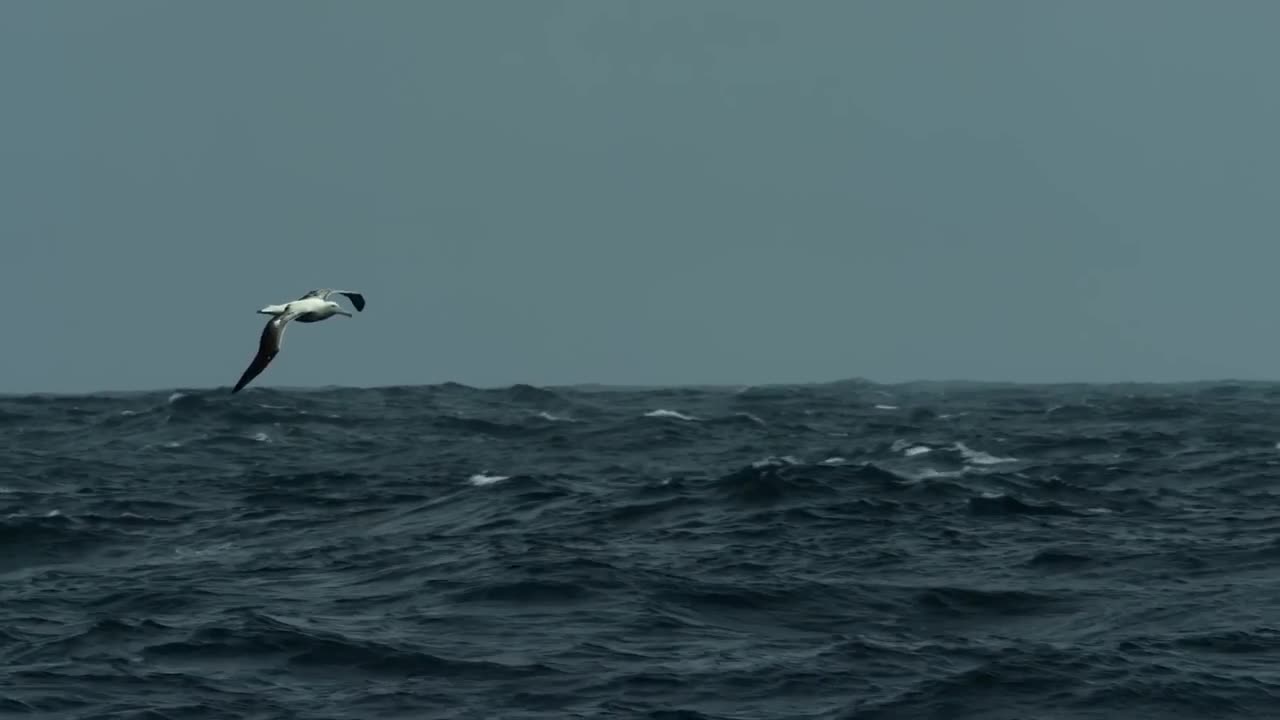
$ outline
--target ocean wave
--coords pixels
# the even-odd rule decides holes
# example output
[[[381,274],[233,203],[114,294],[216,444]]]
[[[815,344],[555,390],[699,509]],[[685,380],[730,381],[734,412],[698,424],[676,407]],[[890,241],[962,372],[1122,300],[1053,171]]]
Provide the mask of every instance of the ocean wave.
[[[0,712],[71,717],[424,717],[787,717],[1022,717],[1051,709],[1064,717],[1267,716],[1280,689],[1264,672],[1280,620],[1268,599],[1279,549],[1271,479],[1280,460],[1275,386],[1240,383],[1187,386],[1028,386],[855,382],[740,388],[469,387],[461,384],[304,390],[261,387],[239,394],[190,388],[143,393],[0,397],[0,661]]]

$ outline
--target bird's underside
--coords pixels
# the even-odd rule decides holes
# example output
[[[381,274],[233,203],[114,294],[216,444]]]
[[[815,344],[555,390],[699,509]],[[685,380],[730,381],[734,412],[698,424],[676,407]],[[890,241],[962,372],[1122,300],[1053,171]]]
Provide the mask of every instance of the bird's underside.
[[[298,316],[289,314],[283,314],[269,320],[265,325],[260,335],[258,351],[248,367],[244,371],[231,392],[234,394],[242,389],[265,369],[279,352],[281,340],[287,323]]]

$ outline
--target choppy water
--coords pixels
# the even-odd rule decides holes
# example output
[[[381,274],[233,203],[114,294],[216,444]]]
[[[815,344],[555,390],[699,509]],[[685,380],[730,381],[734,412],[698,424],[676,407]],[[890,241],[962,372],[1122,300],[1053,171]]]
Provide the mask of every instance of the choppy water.
[[[794,387],[640,390],[432,387],[361,390],[206,392],[0,398],[0,714],[11,718],[939,718],[1263,718],[1280,709],[1280,512],[1280,387],[1271,385],[1087,386],[876,385],[852,382]]]

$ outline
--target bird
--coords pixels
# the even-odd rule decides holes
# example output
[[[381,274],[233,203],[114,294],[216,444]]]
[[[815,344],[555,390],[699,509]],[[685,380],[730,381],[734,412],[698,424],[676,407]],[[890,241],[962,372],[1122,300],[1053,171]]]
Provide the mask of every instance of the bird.
[[[334,293],[347,297],[358,312],[362,312],[365,306],[365,299],[360,292],[323,288],[309,291],[297,299],[287,303],[270,305],[259,309],[257,313],[272,316],[261,332],[258,349],[256,354],[231,391],[232,394],[239,392],[264,370],[280,350],[283,335],[288,322],[295,321],[305,323],[319,322],[335,315],[354,316],[338,303],[327,299]]]

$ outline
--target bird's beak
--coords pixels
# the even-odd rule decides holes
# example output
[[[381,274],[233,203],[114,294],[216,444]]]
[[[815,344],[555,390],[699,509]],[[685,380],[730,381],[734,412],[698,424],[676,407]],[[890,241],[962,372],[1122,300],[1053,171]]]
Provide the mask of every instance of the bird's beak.
[[[344,315],[348,317],[353,317],[353,314],[349,312],[340,310],[338,314]]]

